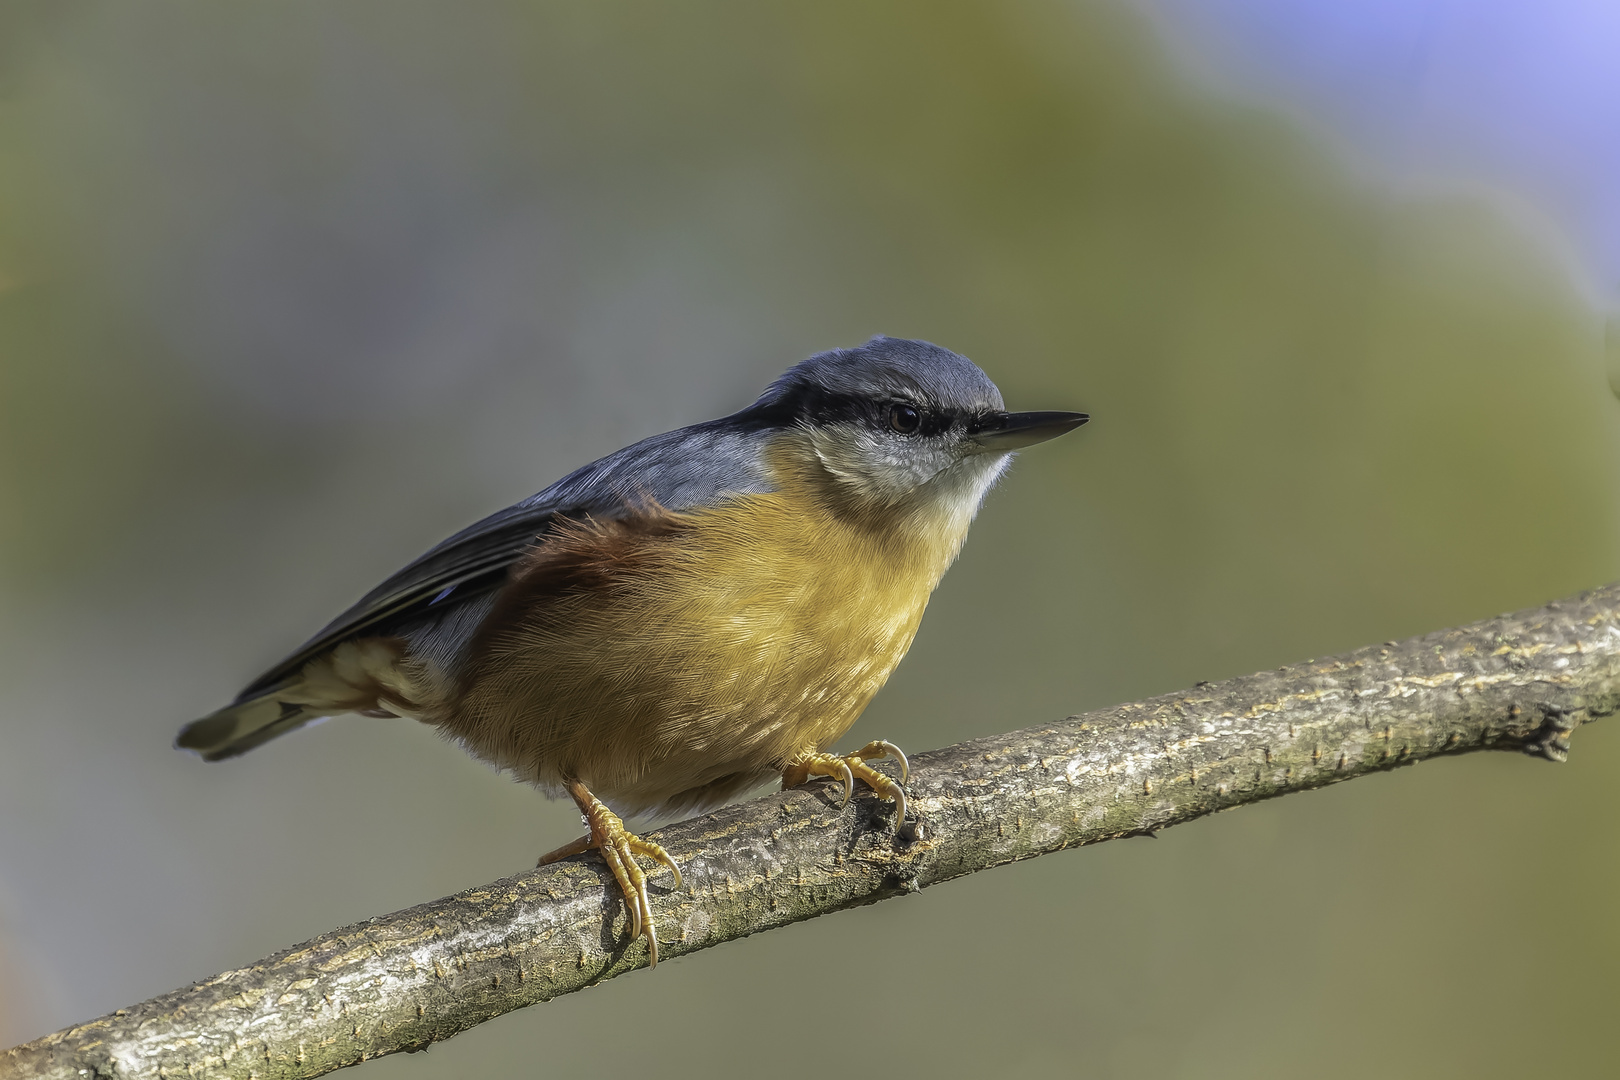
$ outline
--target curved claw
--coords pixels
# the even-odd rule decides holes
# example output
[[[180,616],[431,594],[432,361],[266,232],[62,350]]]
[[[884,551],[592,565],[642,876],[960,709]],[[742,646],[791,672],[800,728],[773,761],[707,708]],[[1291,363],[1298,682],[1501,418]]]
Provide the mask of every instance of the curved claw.
[[[632,924],[630,938],[632,944],[642,935],[643,923],[640,907],[639,898],[627,904]],[[656,966],[656,946],[654,944],[650,966]]]
[[[803,783],[812,776],[825,776],[843,780],[845,791],[841,806],[847,806],[852,797],[854,779],[860,779],[882,798],[893,801],[896,806],[896,827],[904,823],[909,804],[902,784],[909,775],[909,763],[899,748],[885,741],[876,741],[847,756],[837,756],[820,752],[806,752],[783,771],[783,787],[790,788]],[[901,783],[865,763],[867,759],[886,757],[896,758],[900,766]]]
[[[641,936],[642,921],[638,893],[631,869],[635,865],[627,850],[628,844],[623,846],[626,850],[621,850],[622,840],[606,835],[598,844],[598,850],[609,867],[625,896],[631,924],[631,941]]]
[[[893,758],[898,764],[902,783],[909,779],[909,762],[905,754],[894,744],[886,740],[873,740],[849,757],[864,760],[872,760],[884,758]]]
[[[590,835],[541,858],[542,864],[592,848],[599,852],[608,866],[624,897],[630,926],[630,943],[645,935],[648,944],[649,968],[658,963],[658,942],[645,873],[635,858],[639,854],[652,858],[672,871],[677,889],[682,886],[682,876],[675,863],[660,845],[642,839],[626,830],[622,820],[597,799],[578,781],[570,781],[566,787],[584,813],[590,829]]]
[[[858,757],[847,758],[819,752],[807,752],[785,768],[783,774],[783,789],[799,786],[813,777],[820,776],[842,781],[844,789],[840,807],[847,806],[853,795],[855,775],[851,768],[851,761],[858,763]]]
[[[844,787],[844,794],[839,808],[847,806],[851,799],[853,794],[854,775],[848,763],[841,760],[837,763],[841,766],[841,777]]]
[[[857,758],[853,766],[856,776],[867,784],[880,797],[893,801],[897,807],[895,820],[897,827],[904,822],[907,809],[907,800],[903,787],[882,773]]]
[[[878,740],[876,745],[881,746],[888,756],[896,761],[899,767],[901,783],[904,783],[909,777],[909,762],[903,751],[893,744],[885,740]]]
[[[656,967],[658,960],[658,942],[655,925],[650,907],[650,900],[643,880],[634,905],[640,907],[640,916],[638,920],[644,926],[649,952],[649,968]],[[634,942],[636,936],[632,936],[631,941]]]
[[[683,887],[683,877],[677,865],[662,847],[656,843],[637,838],[632,843],[632,849],[637,853],[648,856],[664,866],[672,873],[674,880],[674,888],[679,889]]]

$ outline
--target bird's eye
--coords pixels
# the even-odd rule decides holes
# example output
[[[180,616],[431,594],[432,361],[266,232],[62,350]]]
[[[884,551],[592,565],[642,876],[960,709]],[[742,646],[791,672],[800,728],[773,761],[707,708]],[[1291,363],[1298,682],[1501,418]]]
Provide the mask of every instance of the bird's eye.
[[[917,409],[909,405],[901,403],[896,403],[889,406],[888,417],[889,424],[894,430],[903,434],[911,434],[916,432],[920,425],[921,418]]]

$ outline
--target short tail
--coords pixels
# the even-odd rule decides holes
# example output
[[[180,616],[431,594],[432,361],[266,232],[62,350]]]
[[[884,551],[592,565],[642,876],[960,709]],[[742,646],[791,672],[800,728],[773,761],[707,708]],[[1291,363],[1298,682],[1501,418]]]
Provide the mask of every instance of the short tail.
[[[305,704],[278,700],[275,694],[288,688],[280,687],[266,695],[235,703],[185,726],[175,740],[176,747],[198,753],[204,760],[213,761],[240,755],[274,738],[330,714],[334,710]]]

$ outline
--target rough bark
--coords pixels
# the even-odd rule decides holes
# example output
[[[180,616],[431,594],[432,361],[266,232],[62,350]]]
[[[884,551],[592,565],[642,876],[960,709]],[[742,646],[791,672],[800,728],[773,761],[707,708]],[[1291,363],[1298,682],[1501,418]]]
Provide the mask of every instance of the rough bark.
[[[841,810],[828,783],[763,797],[656,833],[687,875],[687,890],[654,889],[662,956],[673,957],[807,918],[884,899],[1018,859],[1159,829],[1230,807],[1447,754],[1495,748],[1563,760],[1573,728],[1620,705],[1620,592],[1619,583],[1546,607],[1104,710],[917,755],[908,787],[918,821],[896,836],[891,809],[863,793]],[[591,854],[332,932],[256,963],[7,1051],[0,1058],[0,1075],[11,1077],[311,1077],[395,1051],[421,1049],[498,1015],[598,983],[646,963],[644,944],[627,945],[624,907],[602,862]]]

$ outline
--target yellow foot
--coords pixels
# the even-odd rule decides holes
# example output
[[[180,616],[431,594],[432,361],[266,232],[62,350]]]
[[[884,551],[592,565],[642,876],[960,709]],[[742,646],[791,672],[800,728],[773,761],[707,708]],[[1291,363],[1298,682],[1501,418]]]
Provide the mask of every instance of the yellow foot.
[[[905,792],[901,785],[867,764],[868,760],[890,757],[898,761],[902,784],[909,776],[909,764],[903,752],[891,743],[880,740],[869,743],[854,753],[842,756],[811,751],[801,755],[783,771],[783,789],[799,786],[813,776],[826,776],[842,780],[845,790],[843,803],[847,804],[853,792],[854,779],[863,780],[880,797],[896,803],[896,828],[904,823],[907,807]]]
[[[585,816],[590,831],[589,835],[542,856],[536,865],[544,865],[593,849],[599,851],[612,871],[623,893],[631,922],[631,942],[645,933],[648,943],[650,968],[657,965],[658,945],[648,893],[646,876],[633,856],[641,854],[660,862],[672,872],[676,889],[682,886],[682,877],[678,868],[662,847],[628,832],[622,820],[577,781],[570,781],[566,787]]]

